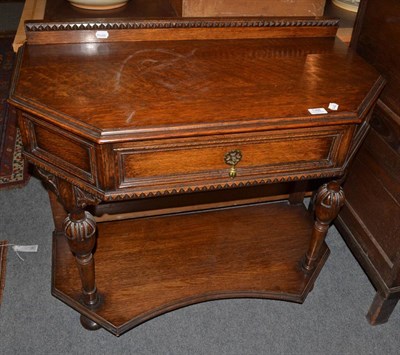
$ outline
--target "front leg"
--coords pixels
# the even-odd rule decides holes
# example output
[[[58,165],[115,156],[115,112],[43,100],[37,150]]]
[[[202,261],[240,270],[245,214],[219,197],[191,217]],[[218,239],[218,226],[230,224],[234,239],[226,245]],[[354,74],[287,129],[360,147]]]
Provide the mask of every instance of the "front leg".
[[[93,250],[96,244],[96,223],[93,216],[89,212],[85,211],[86,205],[95,205],[101,202],[99,198],[91,194],[80,189],[80,188],[41,169],[38,170],[39,175],[51,191],[50,196],[52,202],[52,206],[57,208],[56,213],[57,219],[55,219],[56,231],[63,231],[68,243],[69,247],[75,258],[81,281],[82,289],[81,303],[90,309],[97,309],[101,304],[101,298],[97,291],[95,279],[95,265],[93,255]],[[86,329],[93,330],[99,329],[98,325],[88,318],[82,315],[81,322]],[[64,214],[68,214],[62,224],[60,218]]]
[[[89,212],[78,209],[68,214],[64,222],[64,233],[69,245],[71,252],[74,254],[82,285],[82,303],[91,309],[97,308],[101,303],[100,297],[97,291],[95,279],[95,265],[93,256],[93,252],[96,242],[96,223],[93,216]],[[101,326],[81,314],[81,323],[83,327],[89,330],[97,330]]]
[[[95,267],[93,255],[93,251],[96,241],[96,223],[93,216],[87,211],[78,209],[68,214],[68,215],[64,222],[64,232],[68,242],[71,251],[75,256],[78,269],[82,284],[82,303],[91,308],[97,306],[99,302],[95,281]]]
[[[321,248],[325,239],[328,230],[331,223],[337,216],[345,201],[345,197],[344,192],[340,185],[335,180],[321,186],[318,191],[315,201],[314,207],[315,211],[315,221],[312,232],[312,235],[309,248],[305,256],[303,264],[303,268],[307,271],[313,270],[320,253]]]

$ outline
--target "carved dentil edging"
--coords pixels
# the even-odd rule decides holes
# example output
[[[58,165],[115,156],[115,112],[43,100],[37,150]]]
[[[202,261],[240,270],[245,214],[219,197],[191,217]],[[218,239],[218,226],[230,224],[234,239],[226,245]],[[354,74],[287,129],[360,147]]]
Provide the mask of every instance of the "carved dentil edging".
[[[177,28],[221,28],[244,27],[320,27],[327,26],[329,27],[338,26],[339,19],[280,19],[266,18],[228,19],[224,18],[218,19],[212,19],[177,19],[155,20],[146,20],[103,22],[96,21],[92,22],[30,22],[25,25],[27,31],[33,32],[42,31],[64,31],[87,30],[104,30],[137,29],[154,29]]]
[[[156,197],[180,194],[211,191],[225,189],[237,188],[254,186],[266,184],[271,184],[287,182],[293,182],[306,180],[319,179],[342,176],[345,172],[339,171],[327,172],[315,174],[310,174],[299,176],[292,176],[268,179],[257,180],[241,182],[231,182],[224,184],[219,184],[204,186],[188,187],[184,187],[177,189],[139,192],[131,191],[117,192],[103,196],[105,201],[118,201],[128,199],[138,199],[152,197]]]

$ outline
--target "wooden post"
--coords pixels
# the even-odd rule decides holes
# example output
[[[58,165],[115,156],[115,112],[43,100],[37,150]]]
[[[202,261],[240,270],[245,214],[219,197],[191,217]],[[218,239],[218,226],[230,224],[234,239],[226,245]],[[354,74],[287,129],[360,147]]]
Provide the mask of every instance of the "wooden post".
[[[308,271],[313,270],[315,266],[315,263],[319,256],[321,247],[325,239],[330,224],[337,216],[345,201],[345,197],[344,192],[340,185],[335,180],[321,186],[318,191],[315,201],[315,220],[310,245],[303,264],[303,268]]]
[[[377,292],[375,296],[372,304],[368,312],[367,317],[368,320],[371,325],[378,325],[386,323],[398,302],[400,298],[388,298],[384,296]]]

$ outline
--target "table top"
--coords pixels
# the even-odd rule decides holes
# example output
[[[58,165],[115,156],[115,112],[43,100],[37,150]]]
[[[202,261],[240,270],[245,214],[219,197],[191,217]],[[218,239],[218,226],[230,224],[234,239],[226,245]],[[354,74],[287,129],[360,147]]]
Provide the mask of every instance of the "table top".
[[[19,58],[19,76],[15,82],[11,97],[15,104],[22,104],[39,114],[49,116],[74,130],[77,126],[93,131],[92,136],[101,137],[117,135],[142,138],[147,135],[155,135],[165,130],[173,131],[194,130],[217,127],[220,132],[236,129],[238,125],[265,128],[283,125],[314,125],[331,120],[340,123],[359,120],[363,103],[380,77],[378,73],[354,54],[350,53],[344,44],[333,38],[270,39],[136,42],[61,44],[27,46]],[[339,104],[339,111],[331,111],[326,115],[310,115],[308,108],[327,108],[330,102]]]

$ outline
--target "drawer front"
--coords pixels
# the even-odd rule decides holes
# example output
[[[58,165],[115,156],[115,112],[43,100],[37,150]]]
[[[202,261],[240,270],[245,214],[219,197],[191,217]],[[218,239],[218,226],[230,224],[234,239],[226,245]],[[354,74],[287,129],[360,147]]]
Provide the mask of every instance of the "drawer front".
[[[344,161],[352,133],[352,127],[341,126],[327,128],[309,129],[223,136],[150,141],[116,145],[114,149],[118,166],[119,188],[125,189],[131,187],[163,190],[176,189],[198,188],[214,185],[252,182],[261,179],[281,179],[287,175],[301,177],[312,172],[332,170],[340,168]],[[242,159],[234,166],[226,162],[226,154],[234,151],[237,157]],[[235,171],[232,178],[232,167]]]

